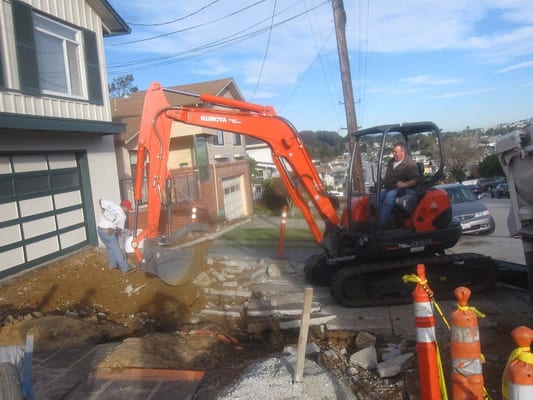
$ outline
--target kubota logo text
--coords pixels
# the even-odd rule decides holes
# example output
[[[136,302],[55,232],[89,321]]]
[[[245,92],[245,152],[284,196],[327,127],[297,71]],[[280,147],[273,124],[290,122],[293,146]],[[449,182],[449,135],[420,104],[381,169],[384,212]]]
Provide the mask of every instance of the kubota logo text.
[[[228,122],[226,118],[227,117],[219,116],[215,116],[201,115],[200,118],[201,121],[207,122],[211,122],[226,123]]]

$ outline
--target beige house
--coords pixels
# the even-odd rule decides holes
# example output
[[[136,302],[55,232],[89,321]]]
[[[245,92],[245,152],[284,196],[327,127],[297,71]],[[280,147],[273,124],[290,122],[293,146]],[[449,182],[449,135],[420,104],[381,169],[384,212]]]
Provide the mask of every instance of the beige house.
[[[193,208],[196,208],[198,217],[202,222],[211,224],[221,220],[230,220],[250,215],[252,211],[251,182],[249,164],[246,154],[244,138],[237,134],[174,122],[171,129],[171,140],[169,158],[169,169],[172,176],[173,230],[190,221]],[[112,120],[126,124],[126,132],[117,136],[115,144],[122,194],[133,200],[132,183],[137,162],[137,147],[140,122],[146,91],[133,94],[126,98],[111,99]],[[243,101],[243,97],[232,78],[223,79],[170,87],[169,89],[192,94],[209,94]],[[199,100],[194,96],[165,92],[170,105],[194,106]]]
[[[0,147],[0,278],[31,267],[89,245],[97,245],[96,223],[100,216],[98,200],[103,198],[119,202],[120,196],[113,136],[125,130],[123,125],[112,121],[108,94],[103,41],[105,37],[130,33],[130,29],[106,0],[12,0],[0,2],[0,136],[2,143]]]

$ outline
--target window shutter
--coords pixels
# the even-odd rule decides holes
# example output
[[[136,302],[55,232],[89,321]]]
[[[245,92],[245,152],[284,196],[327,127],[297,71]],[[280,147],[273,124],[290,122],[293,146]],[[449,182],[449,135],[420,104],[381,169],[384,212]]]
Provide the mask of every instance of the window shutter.
[[[25,4],[17,1],[13,1],[12,6],[13,17],[17,55],[17,60],[19,79],[22,93],[36,96],[40,96],[39,77],[32,17],[32,9]]]
[[[99,62],[97,41],[95,32],[84,30],[83,32],[87,77],[89,102],[94,104],[103,105],[103,97]]]

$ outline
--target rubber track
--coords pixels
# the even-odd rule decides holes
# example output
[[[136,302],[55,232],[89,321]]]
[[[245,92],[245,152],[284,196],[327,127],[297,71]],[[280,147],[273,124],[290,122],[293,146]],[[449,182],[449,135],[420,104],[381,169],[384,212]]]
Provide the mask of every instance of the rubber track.
[[[436,299],[445,299],[453,297],[453,291],[458,286],[467,286],[473,293],[493,287],[498,280],[498,270],[496,262],[490,257],[474,253],[462,253],[458,254],[422,256],[400,260],[385,261],[378,263],[361,264],[342,267],[333,276],[330,287],[330,292],[333,298],[340,304],[347,307],[364,307],[406,304],[412,302],[411,292],[414,288],[414,284],[405,284],[402,279],[403,275],[415,273],[417,264],[425,264],[429,286],[434,290]],[[379,285],[384,278],[391,284],[387,287],[388,293],[382,296],[378,294],[379,290],[373,290],[373,285]],[[358,291],[356,296],[351,293],[346,293],[345,286]],[[446,275],[447,279],[436,279],[439,274]],[[449,280],[449,274],[456,275],[453,280]]]

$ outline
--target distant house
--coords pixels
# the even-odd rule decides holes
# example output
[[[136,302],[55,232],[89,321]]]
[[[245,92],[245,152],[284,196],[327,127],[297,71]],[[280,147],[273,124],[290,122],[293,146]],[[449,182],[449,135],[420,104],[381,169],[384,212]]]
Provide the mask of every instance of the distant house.
[[[258,177],[260,180],[269,179],[273,177],[279,177],[280,175],[274,163],[272,156],[272,149],[262,140],[251,137],[246,137],[245,140],[248,157],[256,161],[256,167],[259,175]]]
[[[249,163],[246,153],[243,138],[238,134],[174,122],[171,131],[171,141],[168,166],[172,177],[173,193],[174,229],[190,221],[192,207],[196,208],[198,217],[202,222],[213,223],[221,219],[231,220],[252,214],[251,181]],[[132,198],[132,182],[137,164],[137,150],[140,122],[146,91],[141,91],[124,98],[111,99],[113,120],[126,124],[126,132],[116,137],[115,144],[123,196]],[[239,100],[244,100],[232,78],[169,87],[177,91],[198,94],[209,94]],[[170,105],[194,106],[198,101],[195,96],[165,92]]]
[[[263,181],[271,178],[280,177],[279,171],[273,161],[271,148],[263,141],[256,138],[246,137],[246,149],[248,157],[255,160],[258,177],[257,182],[254,186],[254,201],[260,201],[263,191]],[[347,167],[347,162],[344,156],[335,161],[327,164],[321,164],[320,161],[312,161],[323,183],[330,188],[335,188],[338,192],[343,192],[345,183],[345,178]]]
[[[2,2],[0,6],[0,125],[1,130],[0,167],[0,278],[98,242],[96,226],[99,215],[98,198],[105,198],[118,202],[120,198],[113,136],[123,131],[124,125],[112,122],[104,60],[103,39],[109,36],[127,34],[131,30],[106,0],[13,0]]]

